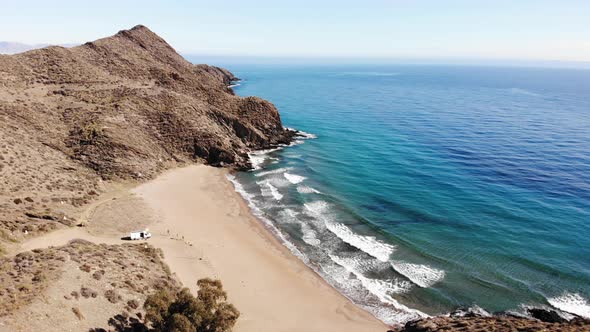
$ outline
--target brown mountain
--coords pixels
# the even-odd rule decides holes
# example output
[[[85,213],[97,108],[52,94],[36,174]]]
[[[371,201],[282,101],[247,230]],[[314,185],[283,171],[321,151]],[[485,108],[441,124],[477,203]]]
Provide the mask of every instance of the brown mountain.
[[[278,111],[270,102],[254,97],[238,98],[228,86],[236,78],[225,69],[204,65],[194,65],[184,59],[166,42],[147,28],[140,25],[128,30],[120,31],[116,35],[71,48],[53,46],[14,55],[0,55],[0,223],[0,241],[20,238],[23,233],[43,232],[65,224],[75,223],[79,209],[104,189],[105,180],[150,178],[168,168],[184,163],[199,162],[242,169],[250,166],[246,152],[291,142],[294,132],[283,129]]]

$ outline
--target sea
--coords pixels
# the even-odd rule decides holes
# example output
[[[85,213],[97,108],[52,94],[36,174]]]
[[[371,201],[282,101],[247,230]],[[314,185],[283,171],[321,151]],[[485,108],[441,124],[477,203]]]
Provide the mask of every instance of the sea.
[[[243,80],[232,88],[240,96],[259,96],[272,102],[279,109],[284,126],[303,132],[293,145],[249,154],[255,170],[228,176],[260,220],[300,259],[349,299],[388,324],[398,324],[416,318],[448,313],[459,308],[482,308],[489,312],[507,311],[526,315],[526,308],[542,306],[590,318],[590,70],[576,69],[425,65],[230,65],[225,66]]]

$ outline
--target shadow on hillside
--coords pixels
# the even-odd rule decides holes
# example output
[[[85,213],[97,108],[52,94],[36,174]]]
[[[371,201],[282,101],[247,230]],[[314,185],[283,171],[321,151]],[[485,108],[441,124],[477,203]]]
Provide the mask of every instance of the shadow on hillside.
[[[138,319],[133,317],[127,317],[121,314],[119,314],[109,319],[108,324],[112,329],[106,330],[102,328],[93,328],[88,331],[91,332],[107,332],[111,331],[122,332],[146,332],[150,331],[145,324]]]

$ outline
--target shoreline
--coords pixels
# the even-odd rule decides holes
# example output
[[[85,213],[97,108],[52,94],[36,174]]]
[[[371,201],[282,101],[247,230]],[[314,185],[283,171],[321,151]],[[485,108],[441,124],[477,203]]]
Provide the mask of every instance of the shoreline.
[[[23,242],[10,255],[39,248],[62,246],[75,239],[82,239],[98,244],[122,244],[130,242],[121,239],[122,229],[150,227],[154,236],[148,243],[164,251],[164,261],[180,282],[197,294],[196,280],[206,277],[220,279],[228,295],[228,299],[242,312],[233,331],[255,331],[268,330],[269,326],[276,331],[292,331],[304,328],[309,331],[386,331],[392,328],[355,303],[294,254],[264,221],[257,218],[229,178],[230,170],[203,165],[191,165],[165,171],[153,180],[106,193],[108,199],[93,205],[86,211],[88,226],[83,228],[75,227],[58,230]],[[490,315],[477,309],[431,317],[435,320],[460,319],[466,313],[484,319],[521,319],[533,323],[532,317],[517,317],[510,314]],[[112,209],[117,210],[117,215],[132,220],[112,220]],[[542,314],[552,313],[541,307]]]
[[[302,328],[313,331],[386,331],[389,327],[371,314],[359,307],[333,287],[289,250],[264,223],[253,215],[247,204],[227,177],[228,170],[201,165],[194,165],[165,172],[154,180],[140,185],[133,190],[154,212],[158,221],[151,225],[154,236],[149,242],[164,251],[164,260],[185,286],[196,292],[196,281],[203,277],[220,278],[230,300],[242,314],[235,327],[235,331],[261,331],[271,326],[278,331],[289,331]]]

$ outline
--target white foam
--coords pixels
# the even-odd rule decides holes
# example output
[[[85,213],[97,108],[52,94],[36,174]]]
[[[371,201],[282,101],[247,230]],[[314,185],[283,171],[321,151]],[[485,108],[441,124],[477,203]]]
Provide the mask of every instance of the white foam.
[[[289,168],[278,168],[278,169],[263,171],[259,172],[254,175],[257,177],[261,177],[274,174],[278,174],[283,173],[291,169]]]
[[[346,226],[342,224],[333,221],[329,214],[328,216],[330,205],[324,201],[319,200],[303,204],[308,211],[309,211],[312,216],[324,222],[325,227],[343,241],[378,259],[383,262],[387,262],[390,256],[395,250],[395,246],[380,241],[373,236],[368,236],[356,234]]]
[[[392,294],[402,293],[408,291],[411,286],[407,282],[395,280],[384,280],[368,278],[366,277],[355,268],[355,264],[350,262],[350,260],[344,259],[334,255],[329,255],[330,259],[346,269],[348,272],[353,274],[360,282],[363,287],[378,298],[381,302],[392,305],[394,307],[407,313],[409,317],[416,318],[427,317],[428,315],[417,310],[408,308],[407,306],[403,305],[393,298]],[[409,319],[408,317],[404,317],[404,319]]]
[[[311,187],[302,185],[297,187],[297,191],[302,194],[320,194],[321,192]]]
[[[414,283],[419,286],[425,288],[429,287],[443,279],[446,273],[442,270],[436,269],[425,265],[409,263],[405,262],[397,261],[392,261],[391,264],[394,269],[395,270],[409,279]]]
[[[299,214],[298,212],[292,209],[288,208],[285,208],[281,210],[277,213],[281,216],[281,220],[286,223],[298,223],[298,221],[297,217]]]
[[[590,318],[590,303],[579,294],[577,293],[564,293],[562,296],[556,297],[548,299],[548,302],[553,306],[561,310],[587,318]]]
[[[334,222],[327,222],[326,225],[329,230],[345,242],[359,249],[383,262],[387,262],[390,256],[395,250],[395,246],[379,241],[373,236],[367,236],[356,234],[348,227],[342,224]]]
[[[230,174],[226,175],[226,178],[233,184],[235,189],[244,199],[247,203],[253,214],[266,225],[271,232],[297,257],[303,261],[304,263],[309,264],[309,258],[304,254],[291,242],[288,239],[269,219],[265,217],[263,212],[258,207],[255,203],[253,199],[254,195],[247,192],[244,188],[239,182],[234,175]]]
[[[240,86],[242,84],[237,83],[236,84],[232,84],[228,86],[228,88],[232,88]]]
[[[279,212],[282,222],[292,224],[297,224],[300,226],[302,234],[303,234],[302,239],[304,242],[312,246],[318,246],[322,243],[317,237],[316,231],[309,225],[303,221],[300,221],[298,217],[299,213],[294,210],[289,208],[285,208]]]
[[[302,176],[285,172],[283,175],[287,180],[293,184],[297,184],[305,180],[306,178]]]
[[[258,170],[262,168],[262,164],[266,161],[265,160],[270,158],[268,155],[269,153],[277,151],[282,149],[284,147],[279,147],[271,149],[261,150],[260,150],[247,153],[250,160],[251,165],[252,163],[253,170]]]
[[[317,139],[317,135],[309,133],[302,131],[298,131],[298,135],[303,139]]]
[[[321,242],[317,237],[317,235],[315,231],[307,224],[305,222],[301,222],[301,230],[303,234],[302,238],[304,242],[312,246],[318,246],[322,243]]]
[[[272,196],[275,200],[280,201],[283,197],[283,195],[279,192],[277,188],[272,185],[268,180],[264,181],[260,181],[256,183],[261,187],[261,192],[263,196],[267,197]]]
[[[319,201],[307,202],[309,203],[304,203],[304,207],[315,216],[320,216],[324,213],[328,211],[329,207],[328,203],[324,201],[318,200]]]
[[[264,162],[266,158],[266,156],[264,155],[255,155],[249,154],[249,156],[250,162],[254,170],[261,169],[261,166]]]
[[[288,145],[289,147],[302,144],[305,143],[302,139],[298,139],[300,140],[295,140],[293,141]]]

